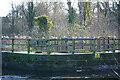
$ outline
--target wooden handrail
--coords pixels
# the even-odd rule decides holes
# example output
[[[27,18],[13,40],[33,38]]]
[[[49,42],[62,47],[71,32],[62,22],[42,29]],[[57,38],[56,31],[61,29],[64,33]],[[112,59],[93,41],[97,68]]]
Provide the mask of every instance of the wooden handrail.
[[[120,40],[120,39],[108,38],[110,39],[100,39],[96,38],[92,39],[94,38],[84,39],[52,39],[44,40],[46,39],[41,40],[35,39],[19,39],[5,38],[0,39],[2,40],[1,42],[2,46],[5,45],[11,45],[12,47],[11,51],[12,50],[13,53],[16,49],[15,50],[15,46],[25,46],[25,45],[27,46],[27,50],[26,50],[29,54],[31,50],[32,51],[41,51],[41,52],[43,51],[48,53],[49,55],[52,52],[72,52],[72,54],[73,54],[78,51],[78,52],[81,51],[92,51],[94,53],[97,51],[101,50],[102,51],[107,51],[109,50],[115,52],[115,50],[120,50],[116,47],[119,45],[120,45],[120,44],[117,43],[118,40]],[[15,42],[19,41],[21,40],[22,42],[23,40],[28,42],[25,44],[21,43],[23,44],[18,44],[14,42],[17,41]],[[31,42],[35,42],[37,41],[44,42],[44,45],[40,44],[36,44],[36,42],[34,46],[34,44],[31,44]],[[3,40],[4,41],[5,40],[12,41],[12,43],[8,43],[4,44]],[[39,47],[47,47],[43,50],[40,50]],[[52,45],[52,41],[54,43],[54,41],[57,41],[57,44],[53,44]],[[52,50],[51,48],[53,47],[55,48],[59,48],[61,49],[56,49]],[[62,42],[64,42],[67,41],[67,43],[59,44]],[[61,50],[64,49],[59,47],[63,47],[67,50]],[[34,48],[36,49],[31,49],[29,48]],[[89,42],[90,43],[85,43],[85,42]],[[100,41],[104,41],[104,43],[102,42]],[[96,48],[98,47],[100,46],[100,48]],[[69,47],[71,48],[73,49],[69,49]],[[36,46],[38,49],[35,48]],[[90,49],[87,48],[90,47]],[[68,48],[65,48],[66,47]],[[77,48],[79,49],[76,49]]]

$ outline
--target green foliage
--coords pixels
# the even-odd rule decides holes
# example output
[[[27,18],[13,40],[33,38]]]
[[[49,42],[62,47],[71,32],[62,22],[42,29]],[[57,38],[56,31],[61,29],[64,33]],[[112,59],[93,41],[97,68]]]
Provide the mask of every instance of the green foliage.
[[[34,17],[34,18],[37,23],[39,26],[39,31],[41,32],[42,36],[40,37],[44,37],[48,38],[49,34],[50,31],[53,25],[53,24],[51,20],[50,22],[48,16],[44,15],[40,15],[42,16]],[[42,35],[47,34],[44,36]]]

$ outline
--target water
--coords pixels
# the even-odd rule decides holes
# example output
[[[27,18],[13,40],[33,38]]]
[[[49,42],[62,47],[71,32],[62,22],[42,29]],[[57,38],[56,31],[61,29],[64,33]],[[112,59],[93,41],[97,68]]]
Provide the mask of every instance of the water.
[[[113,75],[112,75],[110,71],[87,71],[73,72],[67,72],[69,73],[65,72],[43,72],[29,71],[14,70],[8,69],[3,69],[3,74],[4,75],[0,76],[0,80],[78,80],[87,79],[92,80],[94,78],[98,80],[100,79],[101,80],[101,79],[110,78],[112,80],[116,78],[116,80],[118,79]]]

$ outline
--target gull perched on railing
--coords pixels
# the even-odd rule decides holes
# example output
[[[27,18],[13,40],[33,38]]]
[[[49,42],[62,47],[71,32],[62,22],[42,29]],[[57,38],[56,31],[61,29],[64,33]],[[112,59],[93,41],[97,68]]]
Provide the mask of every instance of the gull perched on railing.
[[[113,36],[113,38],[116,38],[116,36]]]
[[[86,38],[89,39],[89,37]]]
[[[77,36],[74,38],[77,39]]]
[[[58,37],[55,37],[55,39],[58,39]]]
[[[56,38],[52,36],[52,39],[54,39]]]
[[[19,38],[26,39],[26,36],[19,36],[21,37]]]
[[[65,35],[63,38],[67,38]]]
[[[9,38],[9,36],[4,36],[4,38]]]
[[[1,36],[1,38],[4,38],[4,36]]]
[[[82,39],[82,37],[79,37],[79,39]]]
[[[45,39],[45,37],[42,37],[42,39]]]
[[[26,36],[23,36],[23,39],[26,39]]]
[[[15,38],[20,38],[17,36],[15,36]]]
[[[73,40],[75,37],[72,37]]]
[[[28,36],[28,39],[31,39],[33,37]]]

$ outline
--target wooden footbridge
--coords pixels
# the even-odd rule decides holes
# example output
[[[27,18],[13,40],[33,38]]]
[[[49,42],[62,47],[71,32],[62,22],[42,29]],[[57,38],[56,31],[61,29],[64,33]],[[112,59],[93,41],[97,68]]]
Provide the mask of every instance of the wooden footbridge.
[[[81,69],[88,68],[85,70],[99,70],[99,67],[103,66],[107,66],[107,67],[112,65],[114,67],[116,64],[119,68],[118,69],[120,70],[119,64],[120,62],[120,56],[119,52],[120,48],[120,44],[119,43],[120,39],[110,38],[90,38],[72,39],[50,39],[46,40],[32,39],[16,39],[2,38],[2,57],[3,67],[6,68],[25,70],[33,71],[34,70],[40,72],[42,71],[50,73],[54,72],[58,73],[57,71],[64,73],[71,72],[76,74],[77,70],[81,71]]]
[[[44,53],[45,52],[49,54],[54,52],[57,53],[73,53],[71,54],[78,53],[94,53],[92,54],[96,53],[101,52],[107,53],[105,52],[116,52],[120,50],[120,39],[112,38],[108,37],[106,38],[89,38],[73,39],[66,39],[68,38],[60,39],[50,39],[46,40],[46,39],[41,40],[37,39],[18,39],[6,38],[2,38],[1,42],[2,48],[1,46],[2,50],[2,51],[6,51],[19,52],[23,52],[32,53],[30,52],[37,53],[42,53],[40,52]]]

